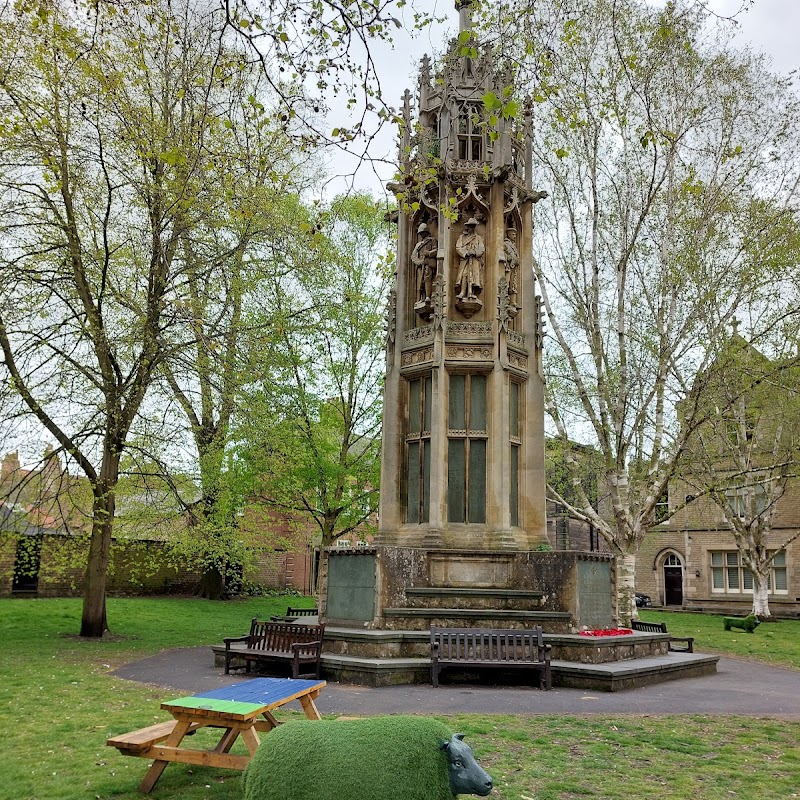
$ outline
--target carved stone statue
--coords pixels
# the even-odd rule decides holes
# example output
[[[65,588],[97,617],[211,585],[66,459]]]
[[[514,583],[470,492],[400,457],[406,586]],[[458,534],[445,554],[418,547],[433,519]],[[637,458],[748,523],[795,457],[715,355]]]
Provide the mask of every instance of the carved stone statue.
[[[433,277],[436,270],[437,240],[432,237],[426,224],[422,223],[418,228],[418,240],[411,254],[411,263],[416,269],[417,302],[425,303],[430,301],[431,297]]]
[[[506,278],[508,282],[509,300],[510,305],[517,309],[518,280],[519,266],[519,254],[517,242],[517,231],[513,228],[509,228],[506,232],[506,237],[504,241],[505,268]]]
[[[475,300],[482,287],[485,246],[483,238],[476,232],[477,220],[473,217],[466,222],[462,233],[456,243],[456,250],[461,259],[456,280],[457,293],[456,300]]]

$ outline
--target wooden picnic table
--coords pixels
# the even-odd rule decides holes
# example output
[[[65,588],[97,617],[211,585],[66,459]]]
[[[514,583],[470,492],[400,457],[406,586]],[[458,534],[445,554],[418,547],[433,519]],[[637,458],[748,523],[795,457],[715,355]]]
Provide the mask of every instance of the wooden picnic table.
[[[122,754],[154,760],[139,787],[142,792],[150,792],[169,762],[174,761],[189,764],[243,770],[260,743],[258,732],[268,732],[279,724],[271,712],[293,700],[299,701],[308,719],[317,720],[321,718],[314,701],[325,686],[326,681],[274,678],[259,678],[238,683],[215,690],[164,702],[160,707],[172,715],[172,720],[108,739],[106,744],[118,748]],[[202,727],[221,728],[223,732],[218,744],[210,751],[181,746],[184,738]],[[234,755],[229,752],[238,737],[244,741],[249,755]]]

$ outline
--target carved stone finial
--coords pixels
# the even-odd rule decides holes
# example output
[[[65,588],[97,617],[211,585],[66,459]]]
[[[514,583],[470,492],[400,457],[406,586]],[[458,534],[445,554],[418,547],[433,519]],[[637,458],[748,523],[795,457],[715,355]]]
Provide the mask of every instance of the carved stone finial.
[[[407,129],[410,129],[411,123],[411,114],[410,105],[411,95],[410,91],[406,89],[403,95],[403,120],[405,125]]]
[[[467,31],[472,29],[472,6],[473,0],[456,0],[455,6],[459,13],[459,32]]]
[[[504,274],[498,280],[498,310],[497,317],[501,330],[507,332],[511,316],[509,313],[509,284]]]
[[[444,276],[438,271],[433,283],[433,287],[431,297],[433,308],[432,324],[434,330],[442,329],[446,316],[446,289]]]
[[[431,60],[428,54],[424,54],[421,60],[420,77],[420,81],[423,83],[429,84],[431,79]]]

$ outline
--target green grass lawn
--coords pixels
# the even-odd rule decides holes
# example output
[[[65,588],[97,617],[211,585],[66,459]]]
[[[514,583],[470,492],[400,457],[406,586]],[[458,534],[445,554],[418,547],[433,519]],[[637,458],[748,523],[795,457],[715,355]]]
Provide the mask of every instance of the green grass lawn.
[[[665,622],[670,633],[676,636],[695,636],[695,651],[722,654],[800,670],[800,620],[779,620],[762,623],[751,634],[739,629],[724,631],[722,617],[714,615],[640,609],[640,618],[645,621]]]
[[[113,638],[107,642],[83,641],[75,637],[80,621],[80,600],[0,600],[0,720],[3,730],[3,756],[0,760],[0,800],[58,800],[69,798],[139,800],[137,786],[148,766],[143,759],[125,757],[104,742],[110,736],[167,719],[158,706],[171,692],[118,679],[111,674],[115,666],[172,647],[210,644],[247,631],[250,617],[284,612],[287,604],[302,605],[294,598],[260,598],[220,603],[189,599],[109,599],[108,609]],[[650,800],[654,798],[673,800],[729,800],[736,797],[778,800],[800,797],[800,722],[734,717],[668,716],[578,717],[457,715],[443,719],[451,729],[463,731],[497,785],[491,796],[505,800]],[[650,619],[664,619],[675,635],[696,635],[699,649],[760,658],[759,637],[770,633],[770,650],[783,655],[777,663],[797,666],[798,622],[763,625],[753,634],[724,636],[719,618],[653,612],[642,615]],[[237,772],[170,764],[152,794],[159,800],[226,800],[242,797],[241,777]],[[199,731],[192,745],[212,744],[213,731]]]

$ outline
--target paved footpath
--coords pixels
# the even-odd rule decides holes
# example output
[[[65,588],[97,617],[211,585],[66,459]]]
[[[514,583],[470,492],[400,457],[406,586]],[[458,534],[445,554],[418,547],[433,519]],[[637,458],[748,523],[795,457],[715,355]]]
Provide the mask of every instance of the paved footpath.
[[[613,693],[555,687],[549,692],[526,688],[461,685],[439,686],[420,685],[374,688],[329,682],[317,701],[317,706],[323,714],[363,715],[401,713],[450,714],[454,713],[507,714],[642,714],[653,715],[676,714],[729,714],[772,717],[800,720],[800,672],[727,658],[720,658],[717,674],[674,681]],[[115,671],[118,677],[188,693],[205,691],[246,679],[242,674],[224,675],[223,669],[214,667],[210,647],[167,650],[158,655],[128,664]]]

